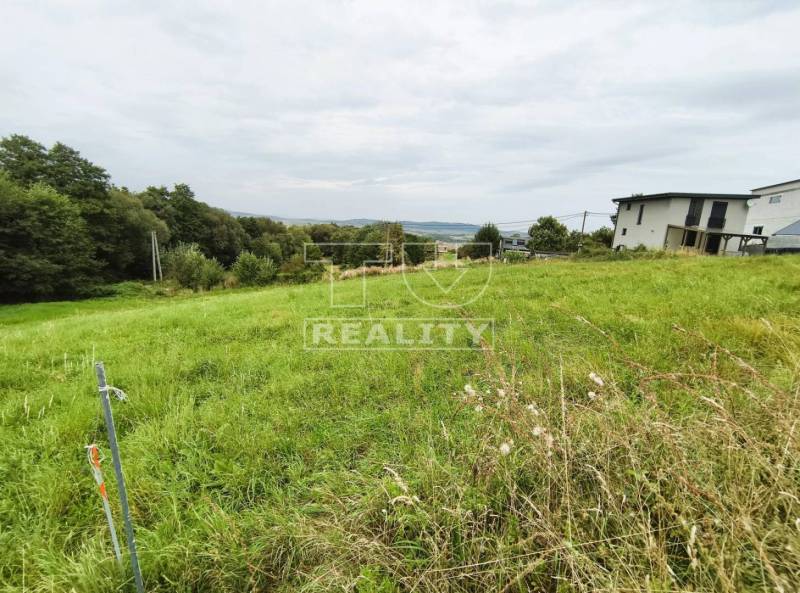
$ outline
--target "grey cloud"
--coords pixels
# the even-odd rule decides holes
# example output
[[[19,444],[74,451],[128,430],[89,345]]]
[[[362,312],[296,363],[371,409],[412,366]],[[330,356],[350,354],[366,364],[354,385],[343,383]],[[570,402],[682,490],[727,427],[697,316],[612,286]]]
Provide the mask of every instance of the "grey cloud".
[[[800,129],[800,74],[798,70],[800,9],[795,2],[722,2],[658,1],[634,5],[620,1],[462,3],[240,2],[230,10],[202,1],[167,6],[152,0],[112,4],[88,0],[65,7],[57,2],[10,4],[0,25],[0,135],[24,132],[47,144],[62,139],[109,169],[116,183],[138,189],[152,183],[190,182],[201,199],[235,210],[321,218],[375,217],[479,221],[491,218],[512,220],[581,209],[608,210],[610,198],[635,191],[676,190],[742,191],[767,179],[797,178],[796,139]]]
[[[573,181],[578,176],[585,178],[598,172],[653,161],[681,153],[680,147],[674,149],[644,149],[621,153],[605,155],[576,161],[547,172],[535,178],[502,187],[500,191],[506,193],[515,193],[561,186]]]

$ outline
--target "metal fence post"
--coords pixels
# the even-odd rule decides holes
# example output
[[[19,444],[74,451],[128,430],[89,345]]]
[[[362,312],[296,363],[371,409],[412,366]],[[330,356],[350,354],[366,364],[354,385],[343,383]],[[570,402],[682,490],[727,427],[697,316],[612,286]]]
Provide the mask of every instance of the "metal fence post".
[[[130,513],[119,451],[114,424],[103,362],[97,362],[95,366],[99,389],[105,419],[114,468],[116,475],[125,528],[128,547],[131,558],[132,569],[138,593],[144,593],[143,581],[138,562],[135,539]]]

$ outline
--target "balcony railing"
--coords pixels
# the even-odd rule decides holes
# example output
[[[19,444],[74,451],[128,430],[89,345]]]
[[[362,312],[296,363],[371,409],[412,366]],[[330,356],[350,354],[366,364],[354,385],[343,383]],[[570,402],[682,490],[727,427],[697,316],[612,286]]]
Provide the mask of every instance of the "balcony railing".
[[[723,217],[709,217],[708,221],[707,228],[719,229],[723,229],[725,225],[726,219]]]

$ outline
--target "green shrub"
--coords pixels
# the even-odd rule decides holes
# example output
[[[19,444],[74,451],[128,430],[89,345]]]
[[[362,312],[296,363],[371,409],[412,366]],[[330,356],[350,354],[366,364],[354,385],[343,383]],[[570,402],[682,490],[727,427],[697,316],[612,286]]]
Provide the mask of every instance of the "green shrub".
[[[528,253],[520,251],[515,251],[509,250],[503,252],[502,259],[507,263],[521,263],[527,261],[529,258]]]
[[[660,259],[678,256],[674,253],[663,250],[649,250],[641,244],[631,249],[626,249],[614,250],[598,245],[593,245],[588,247],[584,247],[581,251],[574,253],[571,257],[575,259],[586,259],[604,261],[610,261],[642,259]]]
[[[238,279],[240,284],[244,286],[263,286],[269,284],[274,281],[277,273],[277,267],[273,261],[266,257],[260,257],[248,251],[243,251],[239,255],[236,261],[232,267],[232,272]]]
[[[224,267],[215,259],[206,257],[196,244],[180,244],[166,254],[164,260],[167,276],[175,280],[180,286],[194,290],[202,289],[209,289],[221,283],[224,278]]]
[[[206,258],[203,264],[201,275],[201,287],[207,290],[222,284],[225,278],[225,268],[214,258]]]
[[[279,276],[284,282],[299,283],[305,283],[314,281],[320,278],[325,270],[323,264],[306,264],[303,254],[295,254],[281,266]]]

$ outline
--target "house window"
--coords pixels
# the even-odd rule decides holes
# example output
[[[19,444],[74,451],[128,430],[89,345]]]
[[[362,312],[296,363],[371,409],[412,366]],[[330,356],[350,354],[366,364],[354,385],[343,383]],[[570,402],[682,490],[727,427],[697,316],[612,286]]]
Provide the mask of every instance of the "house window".
[[[763,229],[763,225],[760,226],[755,226],[754,225],[752,234],[757,235],[762,235]]]
[[[782,195],[774,195],[769,197],[769,203],[772,204],[777,204],[781,203],[781,201]]]
[[[621,235],[624,236],[627,234],[627,228],[622,228]]]
[[[629,211],[631,210],[632,204],[633,203],[629,202],[626,205],[626,210]]]
[[[637,225],[641,225],[642,221],[643,213],[645,204],[640,204],[637,219]]]
[[[685,226],[698,226],[701,218],[704,202],[703,198],[692,197],[691,199],[689,209],[685,221]]]

